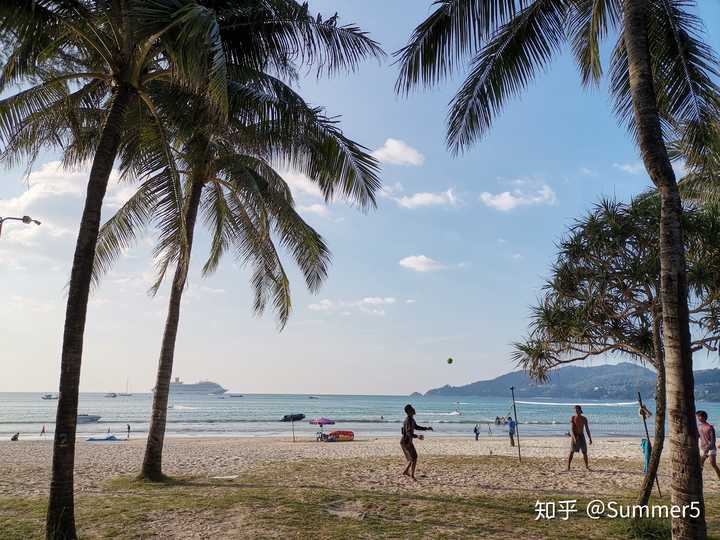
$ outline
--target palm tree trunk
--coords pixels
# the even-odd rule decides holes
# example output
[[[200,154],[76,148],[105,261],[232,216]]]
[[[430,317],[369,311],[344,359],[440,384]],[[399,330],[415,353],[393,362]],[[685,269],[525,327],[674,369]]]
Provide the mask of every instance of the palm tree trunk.
[[[645,167],[659,191],[661,198],[660,254],[661,260],[661,291],[665,363],[668,401],[672,471],[672,504],[688,507],[697,506],[699,515],[695,517],[696,512],[687,511],[684,517],[673,518],[672,531],[673,539],[706,539],[706,528],[694,400],[694,385],[687,299],[688,292],[683,238],[681,226],[682,205],[674,174],[663,140],[653,80],[647,33],[647,0],[624,0],[624,39],[628,57],[631,92],[639,144]]]
[[[644,478],[638,504],[643,505],[648,504],[658,472],[665,438],[666,400],[666,381],[664,359],[660,333],[660,320],[657,312],[653,318],[653,344],[655,352],[656,386],[655,400],[656,404],[655,417],[655,428],[653,445],[647,472]]]
[[[74,256],[69,287],[61,357],[61,369],[53,451],[52,474],[46,524],[46,538],[66,540],[77,538],[74,515],[74,460],[79,387],[84,333],[94,257],[101,217],[102,203],[121,139],[124,113],[135,92],[127,86],[120,86],[116,93],[96,150],[89,178],[84,209],[81,220]]]
[[[187,239],[187,265],[178,264],[175,272],[171,290],[168,312],[164,331],[154,392],[152,415],[141,474],[142,478],[151,481],[161,481],[164,477],[162,470],[162,458],[169,394],[169,385],[171,380],[175,346],[179,323],[181,301],[186,281],[187,269],[189,263],[195,225],[204,182],[195,180],[193,183],[186,211],[185,224]]]

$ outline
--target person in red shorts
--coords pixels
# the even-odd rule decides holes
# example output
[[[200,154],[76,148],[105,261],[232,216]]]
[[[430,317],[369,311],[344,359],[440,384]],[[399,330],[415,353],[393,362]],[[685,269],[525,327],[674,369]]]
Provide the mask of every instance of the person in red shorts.
[[[708,416],[705,411],[699,410],[696,414],[698,421],[699,443],[701,454],[701,466],[704,467],[705,461],[709,459],[711,465],[720,480],[720,470],[717,464],[717,448],[716,433],[713,425],[707,422]]]
[[[583,416],[581,405],[575,405],[576,414],[571,419],[571,429],[570,433],[571,437],[571,447],[568,459],[568,470],[569,472],[574,453],[578,452],[582,452],[586,469],[589,470],[587,444],[592,444],[592,439],[587,418]],[[585,432],[587,432],[587,443],[585,437]]]

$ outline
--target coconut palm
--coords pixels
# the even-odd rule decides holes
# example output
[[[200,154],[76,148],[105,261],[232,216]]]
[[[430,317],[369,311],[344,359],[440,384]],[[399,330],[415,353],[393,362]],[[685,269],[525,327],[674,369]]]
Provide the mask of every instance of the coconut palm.
[[[101,216],[101,207],[114,161],[120,147],[127,109],[134,107],[146,107],[155,121],[160,121],[145,87],[155,79],[165,78],[183,86],[195,87],[207,78],[205,50],[213,50],[215,38],[207,11],[190,2],[180,10],[176,4],[169,18],[166,12],[155,12],[149,2],[48,0],[43,2],[21,0],[0,5],[0,34],[11,48],[3,66],[0,91],[14,84],[25,84],[26,88],[0,102],[0,133],[6,158],[32,160],[44,144],[66,149],[66,163],[75,163],[91,157],[92,163],[70,278],[61,359],[61,372],[53,453],[53,468],[46,528],[47,538],[76,538],[73,492],[74,453],[79,383],[85,322],[95,248]],[[95,114],[95,143],[88,138],[82,113]],[[222,107],[224,96],[210,89],[208,96],[214,105]],[[180,203],[180,188],[176,183],[173,190],[176,203]],[[148,31],[152,26],[160,31]]]
[[[163,121],[148,89],[163,80],[187,91],[204,91],[210,107],[220,115],[227,113],[226,61],[229,56],[236,64],[259,69],[268,65],[283,66],[289,57],[315,61],[330,72],[354,64],[369,48],[377,52],[377,46],[354,27],[337,27],[309,18],[306,8],[290,0],[207,1],[175,0],[102,0],[20,0],[0,3],[0,38],[7,52],[0,79],[0,91],[18,82],[28,88],[0,102],[0,135],[4,157],[9,163],[24,161],[31,163],[44,145],[61,149],[66,164],[77,164],[91,158],[92,164],[70,282],[61,363],[61,375],[47,529],[47,537],[76,538],[73,501],[73,471],[78,389],[85,319],[102,202],[115,158],[128,142],[123,138],[129,116],[151,118],[162,137],[155,145],[169,149]],[[184,203],[178,174],[171,170],[164,177],[165,203],[181,208]],[[180,261],[185,259],[184,236],[180,237]],[[181,211],[163,213],[169,219],[182,217]],[[166,150],[161,160],[169,165],[173,161]],[[220,19],[228,24],[221,30]],[[223,42],[235,45],[224,49]],[[175,225],[184,228],[182,220]]]
[[[712,120],[718,112],[717,59],[710,47],[701,40],[701,21],[690,12],[691,0],[437,0],[435,11],[416,28],[407,45],[397,53],[401,69],[396,88],[404,94],[419,86],[431,86],[450,76],[469,59],[469,71],[450,106],[447,135],[448,147],[457,154],[485,135],[509,98],[519,95],[568,42],[576,59],[584,85],[596,85],[603,76],[600,48],[603,39],[617,31],[618,37],[611,60],[610,88],[620,120],[629,126],[640,149],[645,168],[660,192],[662,202],[661,247],[663,329],[669,400],[673,501],[678,505],[701,504],[701,516],[673,519],[674,538],[705,538],[706,531],[694,412],[692,363],[681,217],[682,211],[676,180],[665,144],[665,138],[680,137],[699,157],[712,129]]]
[[[294,211],[292,197],[287,185],[270,163],[281,162],[305,174],[319,185],[328,199],[341,195],[365,207],[374,205],[374,194],[379,186],[376,162],[364,149],[344,136],[322,110],[308,105],[288,86],[278,79],[258,72],[243,73],[231,67],[232,79],[227,87],[231,105],[227,120],[215,119],[204,103],[192,97],[170,92],[162,109],[168,112],[170,125],[179,126],[176,135],[180,142],[178,157],[185,174],[184,230],[176,226],[165,227],[160,217],[160,235],[155,252],[158,264],[158,279],[152,291],[157,289],[171,264],[176,263],[154,394],[153,410],[142,473],[145,480],[162,480],[162,454],[170,383],[182,296],[186,282],[187,263],[180,263],[180,238],[184,236],[188,255],[191,247],[198,210],[202,209],[212,238],[209,257],[203,268],[204,275],[215,271],[224,253],[229,251],[254,268],[252,282],[255,293],[254,311],[262,313],[268,300],[272,301],[282,328],[290,315],[291,301],[288,280],[272,237],[289,250],[303,273],[309,290],[316,291],[326,275],[330,255],[321,237]],[[113,261],[132,244],[142,229],[164,213],[156,208],[162,199],[155,195],[156,186],[166,171],[148,175],[136,193],[101,229],[95,268],[98,276],[109,269]]]
[[[529,336],[515,346],[514,357],[535,379],[546,380],[556,366],[617,353],[651,365],[656,369],[656,392],[655,431],[650,463],[641,488],[639,504],[647,504],[653,488],[664,443],[666,414],[666,393],[660,288],[660,264],[657,230],[659,225],[660,201],[655,197],[645,197],[628,205],[605,200],[575,223],[560,244],[557,258],[538,305],[533,308]],[[683,217],[686,236],[688,271],[692,294],[693,350],[717,351],[720,340],[720,261],[718,257],[720,222],[717,210],[689,208]]]

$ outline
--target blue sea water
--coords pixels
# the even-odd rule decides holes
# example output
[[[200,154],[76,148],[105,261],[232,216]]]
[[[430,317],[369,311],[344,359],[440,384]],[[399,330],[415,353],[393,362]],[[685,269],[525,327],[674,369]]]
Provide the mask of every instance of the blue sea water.
[[[326,416],[337,423],[328,429],[353,430],[357,437],[398,435],[404,415],[403,408],[408,401],[416,407],[418,424],[432,426],[437,434],[443,436],[471,436],[474,425],[480,422],[482,435],[506,433],[506,428],[493,423],[495,417],[512,414],[510,397],[504,398],[320,395],[313,399],[306,395],[246,395],[242,397],[220,397],[204,395],[175,395],[170,398],[167,427],[167,437],[210,437],[239,436],[258,437],[291,435],[291,424],[279,421],[285,414],[302,413],[308,418],[294,424],[296,435],[311,436],[318,430],[307,422],[313,417]],[[129,423],[134,437],[144,437],[147,432],[153,397],[148,392],[127,397],[108,398],[96,393],[80,393],[79,412],[102,416],[98,423],[78,425],[78,437],[110,432],[124,434]],[[0,440],[20,431],[22,439],[39,438],[43,425],[49,435],[53,432],[57,401],[42,400],[39,393],[0,393]],[[531,436],[562,436],[566,433],[576,400],[553,400],[518,397],[517,412],[520,423],[520,434]],[[644,432],[636,403],[620,404],[599,401],[577,400],[583,407],[594,435],[640,437]],[[697,403],[698,407],[708,411],[711,421],[720,424],[720,403]],[[654,404],[651,399],[646,405],[654,412]],[[652,435],[652,418],[648,425]],[[528,404],[523,401],[528,401],[541,404]]]

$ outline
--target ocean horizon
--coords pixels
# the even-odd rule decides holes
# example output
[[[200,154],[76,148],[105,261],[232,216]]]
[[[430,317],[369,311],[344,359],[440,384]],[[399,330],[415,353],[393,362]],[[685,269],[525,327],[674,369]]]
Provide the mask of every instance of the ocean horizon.
[[[481,424],[481,436],[507,434],[507,427],[494,424],[495,417],[514,416],[511,398],[436,396],[293,394],[245,394],[241,397],[175,394],[169,400],[166,437],[289,437],[293,430],[299,437],[312,437],[319,429],[308,423],[310,419],[323,416],[335,421],[326,431],[337,429],[354,431],[357,437],[398,436],[404,416],[403,406],[411,402],[417,410],[418,424],[433,426],[436,436],[472,437],[475,424]],[[516,396],[520,436],[565,436],[575,403],[582,404],[594,436],[645,437],[645,432],[634,401],[623,402],[570,398],[551,399]],[[135,393],[131,396],[105,397],[105,393],[81,393],[78,413],[100,416],[99,422],[78,425],[78,439],[109,432],[124,436],[130,423],[132,437],[146,437],[152,405],[152,393]],[[0,440],[19,432],[22,439],[40,439],[43,426],[46,431],[45,439],[53,433],[57,400],[41,400],[42,393],[28,392],[2,392],[0,396]],[[720,403],[698,402],[697,407],[707,410],[712,420],[720,417]],[[280,421],[286,414],[304,414],[307,418],[292,424]],[[647,422],[652,437],[654,422],[652,418]],[[646,400],[647,406],[654,412],[654,400]]]

